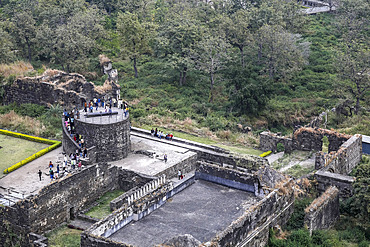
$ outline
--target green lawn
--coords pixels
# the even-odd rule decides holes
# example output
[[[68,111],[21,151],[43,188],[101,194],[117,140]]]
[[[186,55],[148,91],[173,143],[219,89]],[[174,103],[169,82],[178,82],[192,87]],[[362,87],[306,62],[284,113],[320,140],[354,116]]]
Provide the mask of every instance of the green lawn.
[[[101,219],[107,216],[112,213],[110,209],[110,201],[123,194],[125,192],[121,190],[113,190],[115,191],[110,191],[104,194],[98,201],[98,205],[89,210],[86,214],[88,216],[93,217],[99,219]]]
[[[0,177],[3,176],[2,171],[18,162],[49,146],[50,145],[46,144],[35,142],[0,134],[0,146],[3,148],[0,148]]]
[[[54,247],[76,247],[80,246],[80,239],[81,239],[80,235],[82,231],[75,229],[70,229],[65,225],[53,230],[45,236],[48,238],[48,242],[49,246]]]

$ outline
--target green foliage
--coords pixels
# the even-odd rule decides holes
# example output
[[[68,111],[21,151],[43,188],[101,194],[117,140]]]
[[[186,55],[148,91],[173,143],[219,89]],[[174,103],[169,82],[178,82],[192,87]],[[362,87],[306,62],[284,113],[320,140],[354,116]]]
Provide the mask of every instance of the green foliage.
[[[46,237],[48,237],[48,242],[49,246],[53,247],[54,246],[80,246],[81,237],[80,235],[82,231],[74,229],[71,229],[64,225],[60,227],[55,229],[47,234],[46,233]]]
[[[18,105],[15,103],[8,105],[0,106],[0,114],[4,114],[9,112],[12,110],[13,110],[18,114],[23,115],[21,116],[38,117],[40,116],[46,112],[46,108],[43,106],[35,104],[30,104],[30,103]]]
[[[283,144],[282,143],[278,143],[276,149],[277,147],[277,152],[281,152],[285,151],[285,148]]]
[[[98,205],[94,207],[89,210],[86,214],[86,215],[99,219],[101,219],[111,214],[110,205],[110,203],[111,201],[124,193],[124,191],[120,190],[113,190],[115,191],[110,191],[106,193],[100,198],[97,201]]]
[[[286,228],[289,231],[301,228],[303,228],[304,222],[304,214],[305,216],[304,209],[314,200],[311,198],[303,198],[305,199],[297,200],[295,201],[294,206],[294,211],[291,217],[287,223]]]
[[[345,201],[341,206],[342,211],[353,217],[358,218],[359,221],[369,222],[370,218],[370,184],[370,158],[364,155],[361,162],[351,173],[356,179],[353,185],[354,191],[354,195],[350,198]]]

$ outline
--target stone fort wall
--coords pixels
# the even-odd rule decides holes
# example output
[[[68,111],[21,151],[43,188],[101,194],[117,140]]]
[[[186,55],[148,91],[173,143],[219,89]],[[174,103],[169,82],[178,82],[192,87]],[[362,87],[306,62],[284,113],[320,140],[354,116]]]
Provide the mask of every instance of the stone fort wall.
[[[326,229],[334,225],[337,220],[338,220],[340,215],[339,210],[339,190],[335,186],[331,186],[319,197],[314,200],[305,210],[305,217],[304,221],[310,232],[311,235],[313,231],[319,229]]]
[[[103,86],[95,86],[92,82],[88,82],[83,75],[75,73],[68,73],[56,70],[47,70],[42,76],[18,78],[12,84],[5,87],[5,92],[4,103],[7,104],[15,102],[18,104],[30,103],[48,106],[56,104],[59,104],[66,107],[73,107],[80,106],[85,102],[97,97],[113,97],[118,98],[119,86],[113,82],[107,80]]]
[[[88,148],[95,146],[96,162],[102,162],[119,160],[125,158],[131,150],[130,131],[130,123],[129,118],[124,119],[124,120],[109,124],[103,124],[89,123],[75,119],[75,125],[76,133],[82,135]]]
[[[60,224],[65,222],[76,216],[79,211],[90,205],[108,191],[116,189],[128,190],[136,186],[141,186],[152,179],[130,171],[110,166],[105,163],[101,163],[85,168],[80,172],[54,182],[44,188],[36,195],[27,198],[10,207],[8,206],[0,207],[0,231],[13,233],[21,237],[21,246],[29,246],[29,232],[37,233],[41,234],[49,230],[53,229]],[[0,240],[5,240],[8,236],[1,235]]]

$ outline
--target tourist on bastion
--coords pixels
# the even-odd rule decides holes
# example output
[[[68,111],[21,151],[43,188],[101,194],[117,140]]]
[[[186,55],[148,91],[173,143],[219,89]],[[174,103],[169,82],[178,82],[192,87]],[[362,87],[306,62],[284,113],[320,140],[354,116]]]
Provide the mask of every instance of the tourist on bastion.
[[[178,178],[179,180],[183,178],[182,171],[180,170],[178,170]]]
[[[164,154],[164,160],[166,164],[167,162],[167,158],[168,160],[167,155],[168,154]]]
[[[40,181],[42,180],[42,173],[40,169],[38,173]]]

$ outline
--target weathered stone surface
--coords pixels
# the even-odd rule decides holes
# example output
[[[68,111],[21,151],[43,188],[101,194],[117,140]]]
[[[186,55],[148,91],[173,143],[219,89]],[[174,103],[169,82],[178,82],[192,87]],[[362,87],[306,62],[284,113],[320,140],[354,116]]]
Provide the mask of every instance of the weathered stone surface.
[[[199,240],[195,239],[192,235],[188,234],[184,234],[186,235],[182,235],[174,237],[164,242],[162,246],[161,244],[160,246],[173,247],[198,247],[201,243]]]
[[[323,142],[322,140],[324,136],[327,136],[329,141],[329,152],[333,151],[337,151],[342,144],[346,141],[352,137],[350,135],[342,134],[335,131],[325,129],[317,128],[303,127],[297,129],[294,133],[293,138],[295,149],[299,150],[310,151],[312,150],[317,151],[321,151]]]
[[[315,173],[315,178],[317,181],[317,187],[318,191],[323,192],[331,186],[336,186],[334,187],[338,188],[340,197],[345,198],[347,198],[353,195],[353,186],[352,186],[355,180],[355,178],[350,176],[343,175],[329,172],[321,170],[320,170]]]
[[[127,157],[129,151],[131,147],[130,136],[130,125],[129,118],[127,118],[122,120],[108,124],[100,124],[90,123],[76,119],[75,122],[75,126],[76,132],[84,137],[84,140],[88,148],[92,147],[96,147],[95,151],[96,155],[96,161],[99,162],[113,161],[122,159]]]
[[[119,90],[120,86],[111,81],[106,81],[103,86],[96,86],[91,82],[87,82],[85,78],[82,75],[74,73],[68,73],[56,70],[46,70],[42,76],[29,78],[31,77],[20,78],[10,85],[5,88],[6,94],[3,101],[7,104],[14,102],[18,104],[29,103],[38,104],[48,106],[56,104],[71,108],[74,107],[81,107],[84,102],[92,100],[95,97],[104,97],[107,99],[111,97],[118,98]]]
[[[311,235],[313,231],[319,229],[326,229],[334,225],[337,220],[338,220],[340,215],[339,210],[339,193],[338,189],[334,186],[327,189],[322,195],[314,200],[305,210],[305,219],[304,221],[310,232]]]
[[[294,147],[293,144],[293,140],[290,138],[285,137],[269,132],[265,131],[260,134],[260,149],[264,151],[269,151],[276,152],[277,150],[277,144],[280,143],[284,145],[284,150],[287,154],[292,152]]]
[[[328,154],[321,152],[316,153],[315,165],[315,169],[324,169],[322,170],[346,175],[350,173],[355,166],[361,161],[362,155],[362,136],[356,134],[349,139],[345,142],[340,147],[337,151],[333,151]]]
[[[286,179],[286,176],[283,174],[273,169],[269,166],[264,166],[260,168],[256,173],[257,176],[261,186],[263,186],[271,188],[275,188],[276,184],[280,183],[282,180]]]

